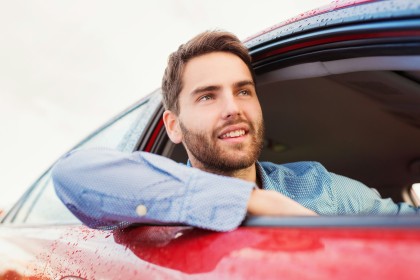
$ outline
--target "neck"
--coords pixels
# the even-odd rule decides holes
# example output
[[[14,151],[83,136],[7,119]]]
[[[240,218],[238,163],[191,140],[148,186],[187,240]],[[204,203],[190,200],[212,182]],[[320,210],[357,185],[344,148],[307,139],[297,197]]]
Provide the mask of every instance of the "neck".
[[[200,162],[190,159],[191,165],[194,167],[207,172],[224,176],[232,177],[236,178],[255,183],[255,184],[260,185],[258,181],[257,180],[257,176],[256,163],[255,163],[250,166],[246,168],[235,170],[229,171],[225,171],[212,168],[205,166]]]

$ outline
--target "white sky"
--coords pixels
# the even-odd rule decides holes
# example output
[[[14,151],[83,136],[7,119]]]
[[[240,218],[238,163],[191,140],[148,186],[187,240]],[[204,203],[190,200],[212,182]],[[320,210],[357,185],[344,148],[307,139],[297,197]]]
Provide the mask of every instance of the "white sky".
[[[46,0],[40,1],[0,0],[0,198],[0,208],[8,209],[38,176],[54,161],[90,132],[110,118],[159,86],[168,55],[182,43],[203,30],[220,28],[234,33],[243,39],[277,23],[311,9],[328,4],[329,0],[304,0],[292,1],[270,0],[263,1],[227,0],[196,1],[192,0],[124,1],[86,0]]]

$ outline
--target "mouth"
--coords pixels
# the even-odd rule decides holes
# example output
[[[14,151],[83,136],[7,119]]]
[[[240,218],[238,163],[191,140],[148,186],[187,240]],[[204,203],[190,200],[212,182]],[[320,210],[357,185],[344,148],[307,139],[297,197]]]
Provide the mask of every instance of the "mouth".
[[[247,124],[237,124],[235,125],[231,125],[226,127],[222,130],[220,132],[218,137],[220,140],[237,143],[240,142],[244,141],[250,132],[250,130]]]
[[[225,133],[218,137],[221,139],[237,138],[243,136],[247,133],[244,129],[239,129],[231,131]]]

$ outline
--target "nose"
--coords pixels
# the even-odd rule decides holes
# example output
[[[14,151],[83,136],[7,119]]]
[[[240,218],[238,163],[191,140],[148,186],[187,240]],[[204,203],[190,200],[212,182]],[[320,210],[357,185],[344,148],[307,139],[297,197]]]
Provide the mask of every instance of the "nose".
[[[222,115],[223,113],[223,119],[228,119],[235,118],[241,114],[241,110],[239,102],[232,93],[232,92],[227,93],[229,94],[225,94],[224,103],[224,109]]]

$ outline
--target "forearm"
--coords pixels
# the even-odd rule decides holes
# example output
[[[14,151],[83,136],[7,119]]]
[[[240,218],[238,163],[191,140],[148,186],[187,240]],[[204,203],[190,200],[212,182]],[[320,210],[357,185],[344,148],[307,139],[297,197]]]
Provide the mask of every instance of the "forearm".
[[[212,174],[178,164],[171,160],[153,154],[141,153],[126,154],[111,150],[99,149],[72,152],[61,159],[55,166],[53,170],[53,179],[57,194],[66,206],[80,219],[90,227],[116,226],[121,222],[138,223],[182,223],[219,231],[224,231],[236,228],[242,221],[246,214],[247,202],[254,184],[240,180]]]
[[[311,210],[310,210],[293,200],[275,191],[269,190],[265,190],[255,189],[252,193],[248,202],[247,208],[249,214],[254,215],[282,216],[317,216],[317,214]]]

